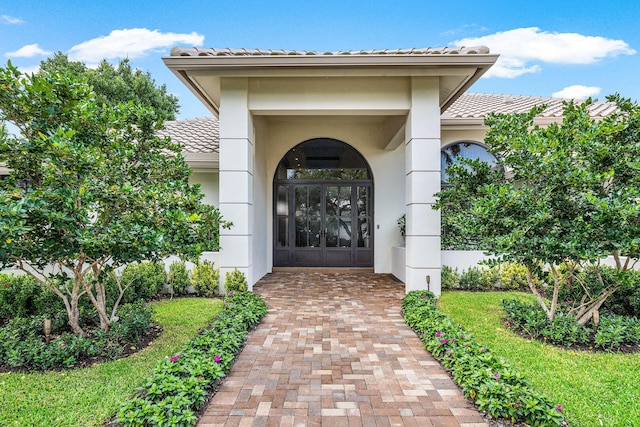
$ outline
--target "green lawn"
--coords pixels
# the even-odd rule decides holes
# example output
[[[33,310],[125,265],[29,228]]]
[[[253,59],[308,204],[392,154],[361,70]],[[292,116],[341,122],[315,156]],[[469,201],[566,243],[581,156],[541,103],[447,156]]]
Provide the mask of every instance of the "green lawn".
[[[504,313],[500,304],[501,299],[517,297],[533,300],[531,295],[501,292],[483,293],[457,292],[444,292],[440,300],[440,308],[456,322],[464,326],[481,343],[510,362],[533,383],[534,387],[548,396],[555,402],[562,404],[567,420],[572,427],[605,426],[640,426],[640,354],[627,355],[570,351],[521,338],[504,327],[502,319]]]
[[[60,372],[32,373],[8,373],[0,374],[0,426],[101,426],[148,376],[157,362],[178,352],[182,345],[191,338],[211,320],[222,308],[223,304],[221,300],[194,298],[183,298],[152,303],[155,310],[155,320],[164,327],[163,333],[148,347],[137,354],[127,358],[83,369]]]

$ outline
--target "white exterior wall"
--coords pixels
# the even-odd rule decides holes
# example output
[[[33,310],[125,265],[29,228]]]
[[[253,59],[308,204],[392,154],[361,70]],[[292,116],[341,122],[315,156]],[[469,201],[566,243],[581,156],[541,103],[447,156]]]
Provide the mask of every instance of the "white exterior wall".
[[[215,170],[210,172],[198,171],[194,172],[189,178],[189,183],[193,184],[197,183],[201,185],[201,190],[204,195],[202,202],[205,204],[219,207],[219,171]]]

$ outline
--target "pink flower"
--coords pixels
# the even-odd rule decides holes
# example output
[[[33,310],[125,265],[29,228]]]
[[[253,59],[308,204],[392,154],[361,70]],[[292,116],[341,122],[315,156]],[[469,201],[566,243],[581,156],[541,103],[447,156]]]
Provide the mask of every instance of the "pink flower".
[[[219,355],[217,355],[214,357],[214,361],[217,363],[220,363],[222,359],[221,358]]]
[[[446,339],[442,339],[439,341],[443,344],[446,344],[447,342],[447,340]]]
[[[500,374],[498,373],[496,373],[493,375],[496,380],[498,380],[500,378]]]
[[[422,338],[424,338],[424,333],[421,333],[420,336]]]
[[[480,352],[481,351],[483,353],[486,351],[485,348],[481,348]]]
[[[513,403],[513,405],[511,405],[515,408],[518,408],[518,404],[517,403]]]
[[[440,337],[441,336],[441,332],[439,331],[436,332],[436,337]]]
[[[233,296],[234,292],[232,291],[230,291],[229,294],[229,296]]]
[[[557,405],[556,409],[561,413],[563,412],[562,406],[561,405]]]
[[[174,362],[178,360],[179,358],[180,360],[180,355],[178,352],[178,354],[174,356],[169,360],[172,362]]]
[[[465,338],[464,334],[461,334],[460,338],[463,339]]]
[[[422,299],[426,299],[427,297],[427,295],[423,295],[422,298]]]

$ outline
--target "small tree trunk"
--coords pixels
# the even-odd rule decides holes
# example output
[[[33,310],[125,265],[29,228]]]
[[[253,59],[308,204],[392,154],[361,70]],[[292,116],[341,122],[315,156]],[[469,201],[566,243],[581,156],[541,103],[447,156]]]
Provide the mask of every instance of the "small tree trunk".
[[[533,279],[533,275],[532,268],[527,265],[527,281],[530,289],[536,298],[539,304],[549,317],[550,310],[547,305],[542,295],[537,288],[536,284]]]
[[[80,335],[85,336],[86,334],[80,325],[78,304],[79,298],[77,291],[76,293],[72,293],[70,301],[68,304],[64,304],[67,306],[68,323],[74,333]]]
[[[554,286],[552,299],[551,303],[551,307],[547,314],[549,319],[549,320],[553,320],[557,309],[559,293],[559,289],[561,284],[560,278],[555,266],[551,265],[551,270],[553,274],[554,280]]]

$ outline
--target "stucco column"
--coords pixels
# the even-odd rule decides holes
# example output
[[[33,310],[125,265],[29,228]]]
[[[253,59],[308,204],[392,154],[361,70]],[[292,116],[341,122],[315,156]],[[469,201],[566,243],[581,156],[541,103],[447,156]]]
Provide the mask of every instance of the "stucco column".
[[[411,106],[407,122],[405,143],[406,195],[406,291],[428,289],[439,295],[441,290],[440,217],[439,211],[432,210],[435,199],[434,194],[440,190],[440,133],[439,82],[438,77],[412,77]]]
[[[253,264],[254,184],[254,147],[253,128],[248,105],[248,78],[221,78],[221,85],[219,125],[220,131],[219,168],[219,208],[225,220],[233,222],[233,228],[220,230],[220,253],[221,289],[223,285],[226,273],[236,268],[245,273],[250,290],[253,284]]]

